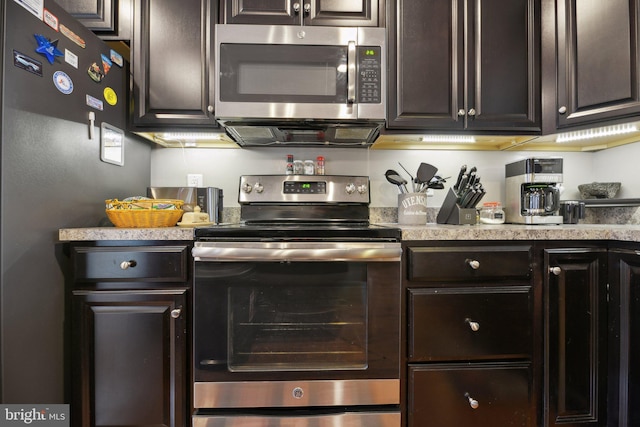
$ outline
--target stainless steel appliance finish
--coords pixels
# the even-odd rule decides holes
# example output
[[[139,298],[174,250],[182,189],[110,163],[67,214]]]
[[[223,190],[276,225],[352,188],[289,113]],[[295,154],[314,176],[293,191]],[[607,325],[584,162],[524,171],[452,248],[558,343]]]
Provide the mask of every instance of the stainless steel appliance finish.
[[[560,194],[559,187],[563,180],[563,164],[561,158],[531,158],[505,165],[506,182],[506,204],[505,208],[506,222],[525,224],[563,224],[563,218],[559,211],[560,207]]]
[[[377,138],[386,118],[386,36],[384,28],[235,25],[216,25],[215,64],[219,72],[215,84],[215,110],[217,116],[229,135],[242,145],[345,145],[368,146]]]
[[[193,296],[194,300],[193,399],[195,411],[193,422],[195,426],[259,426],[280,427],[298,425],[337,427],[400,427],[400,362],[399,358],[401,235],[399,229],[370,225],[368,216],[369,182],[367,177],[345,176],[321,176],[251,175],[240,178],[241,224],[195,229],[196,241],[192,252],[195,260]],[[319,219],[316,210],[328,215]]]
[[[232,418],[222,415],[193,416],[193,427],[283,427],[302,426],[325,427],[400,427],[401,420],[399,412],[381,412],[347,412],[336,414],[297,414],[289,417],[272,415],[240,415]]]
[[[196,205],[200,207],[201,211],[209,214],[209,221],[215,224],[221,223],[223,204],[223,189],[212,187],[147,187],[147,197],[159,199],[174,199],[185,201],[184,210],[188,212],[193,210]]]

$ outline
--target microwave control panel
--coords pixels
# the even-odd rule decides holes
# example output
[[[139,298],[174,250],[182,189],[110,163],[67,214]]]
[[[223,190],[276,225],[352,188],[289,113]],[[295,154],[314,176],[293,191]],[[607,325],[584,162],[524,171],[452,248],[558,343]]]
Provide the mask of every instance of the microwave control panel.
[[[381,80],[382,64],[381,46],[358,46],[358,69],[359,73],[358,84],[358,103],[382,103],[382,84]]]

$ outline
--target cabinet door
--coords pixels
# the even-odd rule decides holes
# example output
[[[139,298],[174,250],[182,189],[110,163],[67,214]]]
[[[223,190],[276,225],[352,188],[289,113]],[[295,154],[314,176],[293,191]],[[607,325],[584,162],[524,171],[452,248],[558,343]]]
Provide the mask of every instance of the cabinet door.
[[[468,21],[467,38],[465,48],[468,52],[467,61],[468,78],[467,85],[466,117],[467,128],[475,130],[479,129],[497,131],[541,131],[540,62],[540,2],[535,0],[469,1],[470,17]]]
[[[608,383],[616,389],[610,391],[612,405],[609,425],[634,426],[640,426],[640,411],[637,404],[640,400],[640,342],[637,338],[640,334],[640,254],[635,250],[611,250],[609,264],[610,268],[611,298],[612,339],[609,343],[612,371],[620,374],[616,378],[612,378]]]
[[[397,0],[397,6],[391,10],[399,16],[390,18],[390,87],[388,128],[473,129],[514,132],[519,131],[538,131],[540,127],[540,84],[539,55],[540,19],[539,2],[532,0],[503,0],[488,2],[437,0],[432,1],[408,0]]]
[[[213,26],[216,21],[216,8],[212,6],[210,0],[134,0],[134,34],[132,42],[133,96],[132,120],[134,128],[142,130],[146,127],[167,125],[216,127],[213,112]]]
[[[226,24],[297,25],[303,23],[307,25],[340,26],[378,26],[384,17],[384,0],[242,0],[226,0],[221,2],[221,15]]]
[[[186,323],[186,290],[181,290],[167,291],[134,291],[118,292],[96,291],[74,291],[72,298],[72,367],[73,395],[71,408],[74,412],[72,419],[75,427],[138,426],[154,426],[181,427],[187,425],[186,397],[187,389],[186,359],[187,349],[185,333]]]
[[[390,8],[391,13],[397,13],[397,17],[392,15],[389,20],[389,83],[390,87],[388,105],[389,111],[388,128],[423,128],[428,126],[441,129],[454,128],[463,129],[465,108],[464,103],[465,88],[464,75],[464,1],[446,0],[396,0],[397,6]],[[458,115],[458,110],[462,110],[462,115]]]
[[[301,23],[301,0],[224,0],[220,2],[221,12],[221,16],[225,24],[253,24],[276,25],[293,25]]]
[[[557,127],[562,128],[570,126],[637,114],[640,110],[638,24],[638,0],[610,0],[605,2],[597,0],[557,0],[556,8],[557,16]]]
[[[606,424],[607,414],[606,400],[607,396],[607,277],[606,272],[607,258],[606,249],[575,248],[571,249],[547,249],[544,256],[546,309],[545,318],[545,340],[548,344],[545,356],[545,376],[547,392],[545,398],[548,426],[600,426]]]
[[[309,3],[309,11],[304,13],[305,24],[310,25],[339,26],[384,26],[384,0],[305,0],[305,6]]]
[[[531,387],[533,381],[529,365],[524,363],[505,364],[441,365],[410,365],[409,373],[408,427],[496,427],[500,426],[533,427],[536,419],[533,409]]]
[[[118,9],[118,0],[55,0],[59,5],[89,29],[97,32],[102,31],[116,31],[116,23],[117,25],[116,12]]]

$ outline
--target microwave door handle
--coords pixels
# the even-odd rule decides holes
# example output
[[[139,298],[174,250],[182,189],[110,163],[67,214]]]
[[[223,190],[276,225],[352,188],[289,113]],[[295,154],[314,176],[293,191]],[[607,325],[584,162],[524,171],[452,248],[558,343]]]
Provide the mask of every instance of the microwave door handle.
[[[356,65],[356,45],[355,41],[348,41],[347,68],[347,73],[348,71],[347,80],[348,89],[347,98],[347,102],[351,104],[355,103],[356,99],[356,74],[357,70]]]

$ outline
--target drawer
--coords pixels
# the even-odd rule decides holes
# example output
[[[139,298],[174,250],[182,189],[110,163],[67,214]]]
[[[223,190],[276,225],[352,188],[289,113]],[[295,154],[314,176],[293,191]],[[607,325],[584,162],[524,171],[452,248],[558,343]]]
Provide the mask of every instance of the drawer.
[[[528,278],[531,274],[531,246],[527,245],[520,246],[483,246],[461,247],[408,247],[408,279],[412,281],[450,281]]]
[[[75,281],[116,281],[145,280],[161,282],[186,282],[188,275],[188,247],[184,245],[177,246],[107,247],[73,247],[72,255]]]
[[[498,426],[531,427],[536,426],[536,417],[531,392],[531,366],[523,363],[505,364],[445,365],[410,366],[409,371],[408,427],[438,426]]]
[[[409,289],[409,361],[444,361],[502,359],[513,358],[530,358],[532,353],[533,305],[532,287],[527,286],[512,286],[500,288],[473,288],[441,289],[425,288]]]

